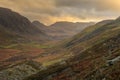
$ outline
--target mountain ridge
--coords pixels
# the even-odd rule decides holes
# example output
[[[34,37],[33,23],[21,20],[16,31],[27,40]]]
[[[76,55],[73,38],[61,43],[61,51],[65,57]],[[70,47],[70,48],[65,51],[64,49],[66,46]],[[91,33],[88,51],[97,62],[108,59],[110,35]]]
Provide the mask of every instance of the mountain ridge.
[[[27,41],[27,38],[29,42],[29,40],[42,41],[44,40],[42,38],[46,39],[46,41],[48,36],[44,33],[41,31],[35,26],[25,17],[16,12],[13,11],[9,9],[0,7],[0,26],[1,24],[0,28],[4,30],[5,33],[7,30],[8,34],[15,35],[17,36],[14,37],[14,40],[13,41],[17,41],[18,40],[16,37],[15,39],[15,37],[19,36],[17,37],[19,38],[20,35],[22,37],[20,38],[24,38],[22,39]],[[17,40],[15,40],[16,39],[17,39]]]
[[[46,26],[41,23],[38,21],[35,22],[37,23],[33,22],[33,25],[37,26],[38,28],[48,34],[48,35],[54,37],[52,38],[58,40],[62,40],[68,38],[69,38],[81,31],[87,27],[96,23],[92,22],[75,22],[77,23],[64,21],[57,22],[53,24],[49,25],[51,26]]]

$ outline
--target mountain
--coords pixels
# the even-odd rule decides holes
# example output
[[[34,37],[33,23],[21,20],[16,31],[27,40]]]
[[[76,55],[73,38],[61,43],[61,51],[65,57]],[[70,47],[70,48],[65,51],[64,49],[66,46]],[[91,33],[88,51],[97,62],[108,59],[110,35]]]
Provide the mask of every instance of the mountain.
[[[120,20],[118,17],[116,20],[110,20],[100,22],[92,26],[88,27],[81,32],[70,39],[62,43],[58,48],[60,48],[58,52],[56,50],[55,52],[56,54],[68,52],[68,56],[71,52],[73,55],[67,59],[66,58],[55,64],[52,65],[56,65],[51,68],[44,71],[40,71],[37,73],[25,79],[26,80],[40,80],[38,79],[45,80],[119,80],[120,78],[120,68],[119,70],[120,64],[119,65],[120,59]],[[44,77],[40,77],[43,75],[44,75]],[[60,47],[61,45],[61,49]],[[66,52],[65,51],[66,49]]]
[[[110,30],[112,30],[112,28],[116,28],[116,27],[114,27],[116,25],[116,23],[115,24],[112,24],[114,22],[114,20],[106,20],[96,23],[95,25],[88,27],[78,34],[71,38],[70,41],[68,41],[65,45],[66,47],[69,47],[78,44],[78,43],[82,43],[83,41],[87,46],[88,44],[93,44],[91,42],[88,43],[86,43],[86,41],[90,41],[91,40],[92,41],[93,38],[95,38],[95,41],[98,41],[101,40],[101,37],[104,37],[104,34],[103,33]],[[100,39],[98,40],[98,38],[95,38],[95,37],[100,37]],[[103,34],[102,36],[99,36],[100,34]],[[94,40],[93,40],[93,43],[94,43]]]
[[[11,39],[12,42],[12,40],[16,42],[17,40],[18,42],[20,38],[22,40],[20,41],[25,40],[36,40],[40,41],[44,40],[41,38],[47,39],[48,36],[44,33],[41,31],[35,26],[25,17],[21,15],[20,14],[13,11],[9,9],[0,7],[0,29],[2,30],[0,34],[1,34],[0,36],[4,38],[1,38],[5,40],[8,38],[3,37],[7,35],[5,34],[13,36],[14,39]]]
[[[17,80],[66,80],[119,80],[120,78],[120,43],[120,18],[118,18],[114,20],[105,20],[85,28],[85,29],[73,37],[60,42],[51,48],[48,49],[43,55],[39,54],[40,52],[34,50],[34,54],[30,55],[34,57],[26,59],[24,59],[24,63],[23,61],[19,63],[15,64],[15,63],[10,65],[6,67],[2,70],[0,70],[0,80]],[[58,30],[59,34],[64,33],[69,34],[67,33],[74,28],[69,28],[66,25],[74,26],[71,24],[77,24],[75,23],[58,22],[50,26],[53,28],[49,28],[43,24],[37,21],[36,21],[32,23],[39,30],[44,32],[42,33],[49,31],[49,29],[50,29],[51,33],[58,36],[58,33],[55,32]],[[12,36],[9,38],[17,38],[14,36],[18,36],[21,31],[14,35],[12,34],[13,33],[9,34],[8,33],[13,30],[9,30],[7,31],[3,24],[2,26],[1,24],[1,31],[0,29],[1,35],[6,35],[5,38],[9,36]],[[21,55],[20,55],[13,58],[12,56],[9,60],[7,56],[7,61],[12,61],[21,59]],[[39,63],[39,59],[40,59],[44,57],[43,62],[44,63]],[[9,53],[10,58],[13,53],[13,50],[11,54]],[[40,55],[34,56],[36,52]],[[22,54],[25,58],[26,50],[25,53]],[[22,34],[28,35],[26,32]],[[5,62],[0,62],[1,65]],[[64,25],[64,28],[60,27]],[[38,44],[37,47],[41,47]],[[30,49],[34,48],[33,47],[33,45],[32,48],[28,48]],[[44,61],[46,59],[49,61]],[[62,32],[60,31],[63,30]]]
[[[58,40],[60,40],[72,37],[74,35],[80,32],[87,27],[94,24],[93,22],[79,22],[75,23],[71,22],[64,22],[66,21],[62,22],[57,22],[49,26],[46,26],[37,21],[34,21],[33,24],[39,28],[39,29],[43,31],[50,36],[54,37],[53,38],[53,39]]]
[[[42,31],[48,35],[49,35],[48,32],[49,32],[53,29],[48,28],[48,26],[44,25],[45,24],[38,22],[40,21],[33,21],[32,24],[38,28],[38,29]]]
[[[76,35],[64,44],[64,48],[67,48],[74,56],[74,57],[67,61],[67,64],[71,65],[66,69],[61,72],[55,77],[52,78],[55,79],[60,80],[64,77],[60,78],[61,75],[68,79],[72,80],[72,78],[74,78],[73,80],[81,79],[86,80],[96,80],[96,79],[100,80],[105,79],[112,80],[119,79],[120,72],[119,67],[120,67],[119,63],[120,51],[120,44],[119,46],[120,40],[120,21],[118,17],[116,20],[112,20],[105,22],[107,21],[103,21],[92,26],[88,27],[78,34]],[[113,76],[114,75],[115,75],[117,76]],[[101,23],[103,24],[100,24]],[[115,71],[112,71],[113,70]],[[69,74],[70,73],[72,74]],[[117,75],[116,74],[117,72]],[[73,75],[74,74],[76,75]]]

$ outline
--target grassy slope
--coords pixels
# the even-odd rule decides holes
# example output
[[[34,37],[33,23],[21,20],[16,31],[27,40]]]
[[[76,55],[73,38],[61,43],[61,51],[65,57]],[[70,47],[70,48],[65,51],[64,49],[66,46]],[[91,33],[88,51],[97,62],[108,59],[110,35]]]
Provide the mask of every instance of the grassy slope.
[[[119,52],[120,47],[119,43],[120,31],[120,22],[116,20],[106,24],[101,24],[99,25],[97,24],[86,29],[84,31],[70,39],[70,40],[64,42],[62,43],[64,44],[57,46],[61,49],[60,51],[59,50],[58,48],[55,48],[55,52],[56,54],[58,50],[58,53],[64,53],[62,50],[64,50],[65,50],[65,53],[68,52],[68,53],[70,52],[76,55],[73,58],[69,59],[68,60],[68,69],[64,70],[61,72],[56,73],[56,75],[52,76],[51,74],[51,78],[46,79],[49,80],[67,80],[65,79],[74,80],[88,80],[93,79],[91,80],[101,79],[99,80],[104,79],[104,74],[105,76],[105,78],[109,80],[117,79],[119,80],[119,74],[120,76],[119,70],[118,72],[120,65],[119,67],[119,62],[115,64],[112,66],[110,66],[106,67],[107,61],[109,59],[113,57],[115,58],[116,57],[120,55]],[[109,50],[108,46],[112,46],[110,45],[114,45],[118,47],[113,47],[114,52],[109,56]],[[60,47],[62,46],[66,49],[62,49]],[[102,70],[103,68],[103,72],[98,72]],[[116,65],[116,68],[118,69],[115,69],[115,65]],[[114,77],[111,76],[114,75],[116,76]],[[115,70],[113,73],[112,70]],[[41,75],[37,76],[38,77]],[[111,78],[113,79],[108,79]],[[35,79],[38,80],[40,79]],[[72,76],[71,74],[72,72]],[[49,71],[48,72],[49,74]],[[92,76],[94,77],[91,77]]]
[[[64,53],[62,54],[68,53],[72,53],[76,55],[71,59],[69,60],[68,58],[68,61],[61,65],[58,64],[55,68],[57,68],[59,70],[60,68],[60,72],[56,71],[56,69],[54,71],[53,67],[50,71],[49,68],[46,70],[44,75],[46,75],[47,74],[47,76],[50,75],[47,79],[48,80],[49,80],[49,77],[53,80],[67,80],[65,79],[74,80],[80,79],[82,80],[87,79],[85,80],[93,79],[90,77],[92,73],[94,73],[94,77],[100,78],[101,80],[101,75],[96,73],[96,74],[93,72],[99,72],[100,68],[101,70],[106,64],[107,59],[103,58],[107,56],[109,57],[106,58],[110,58],[108,55],[108,48],[107,48],[109,44],[114,44],[109,40],[113,40],[113,42],[115,37],[115,40],[119,38],[120,26],[119,28],[120,23],[116,21],[113,21],[110,23],[100,25],[96,25],[92,27],[86,29],[81,33],[75,36],[68,41],[63,42],[64,44],[57,46],[57,48],[55,47],[51,49],[53,50],[49,53],[53,53],[51,55],[58,53]],[[32,79],[39,80],[39,79],[44,71],[42,73],[41,71],[36,74],[36,75],[32,77],[31,75],[28,79],[28,80],[32,78]],[[117,53],[114,53],[110,56],[118,56],[119,54],[119,47],[114,50],[116,51],[117,49]],[[111,67],[107,67],[106,73],[111,73],[110,71]],[[55,58],[55,60],[53,58],[53,62],[47,64],[53,64],[55,65],[54,61],[56,61],[57,61],[58,58]],[[67,65],[67,69],[66,70],[62,70],[66,68],[61,68],[62,65]],[[59,59],[63,57],[65,55],[62,55],[61,57],[60,55]],[[120,42],[116,42],[118,43],[114,45],[118,45],[119,43]],[[119,68],[119,66],[120,65],[116,64],[118,67],[116,68]],[[65,48],[66,49],[61,48],[61,46]],[[61,63],[62,59],[60,62],[58,61],[60,64]],[[108,78],[110,77],[108,74]],[[114,69],[114,68],[115,67],[111,68]],[[55,75],[52,74],[54,73]],[[49,75],[48,73],[50,73]],[[84,52],[81,52],[82,51]],[[36,76],[37,75],[39,76]]]
[[[58,72],[57,71],[60,67],[60,71],[62,69],[67,65],[63,66],[53,68],[53,65],[50,64],[55,64],[59,62],[61,62],[57,59],[62,57],[61,56],[64,54],[56,55],[53,56],[52,54],[50,55],[45,55],[45,51],[48,49],[49,49],[53,46],[54,46],[53,42],[48,42],[50,43],[42,44],[35,43],[31,43],[21,44],[23,43],[18,44],[6,45],[2,46],[1,50],[0,48],[0,53],[4,53],[5,54],[0,54],[1,55],[0,66],[0,79],[4,79],[8,78],[9,80],[16,79],[20,80],[24,78],[29,77],[30,75],[38,73],[40,71],[41,73],[41,69],[37,69],[31,68],[32,67],[25,64],[25,63],[30,60],[32,59],[33,61],[38,63],[42,63],[44,67],[42,73],[47,75],[49,75],[46,70],[46,66],[48,68],[50,68],[50,73]],[[55,72],[54,70],[56,68]],[[7,76],[7,77],[5,76],[6,74]],[[45,67],[45,71],[44,69]],[[27,67],[29,68],[26,68]]]
[[[39,60],[36,58],[40,57],[41,59],[45,56],[41,56],[43,55],[43,52],[44,54],[46,50],[52,47],[52,46],[48,44],[44,44],[36,43],[32,42],[34,43],[18,43],[20,44],[16,43],[12,44],[7,45],[9,44],[5,45],[0,45],[1,46],[0,49],[0,69],[1,69],[6,66],[6,67],[11,64],[16,63],[23,61],[27,59],[35,59],[37,61]],[[41,61],[42,60],[38,61],[41,62]],[[46,59],[47,61],[47,58]]]
[[[107,39],[114,36],[119,33],[120,27],[119,28],[120,22],[116,23],[116,21],[110,21],[108,24],[108,21],[105,25],[105,23],[103,24],[99,24],[99,23],[93,26],[91,26],[87,28],[77,35],[76,35],[72,38],[63,44],[63,47],[68,48],[72,51],[78,51],[75,49],[79,49],[79,51],[85,50],[93,45],[94,45]]]

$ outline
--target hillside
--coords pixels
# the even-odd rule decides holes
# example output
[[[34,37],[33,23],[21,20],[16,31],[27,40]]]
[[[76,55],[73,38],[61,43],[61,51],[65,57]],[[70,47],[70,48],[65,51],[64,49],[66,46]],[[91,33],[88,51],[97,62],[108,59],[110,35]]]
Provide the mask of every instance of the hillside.
[[[19,41],[21,42],[25,40],[25,41],[38,40],[38,41],[47,40],[47,38],[48,36],[44,33],[41,31],[36,27],[25,17],[21,15],[20,14],[13,11],[9,9],[0,7],[0,29],[2,30],[0,34],[1,34],[0,37],[1,35],[2,39],[7,40],[7,37],[4,36],[10,35],[14,37],[10,39],[12,41],[13,39],[13,42],[19,42]],[[9,37],[8,38],[9,40]]]
[[[62,42],[63,51],[64,51],[65,48],[67,52],[71,52],[73,55],[73,56],[66,60],[65,59],[58,63],[56,67],[51,71],[48,69],[45,74],[41,71],[25,79],[26,80],[37,80],[41,79],[46,80],[97,80],[118,80],[120,79],[119,75],[120,75],[120,53],[120,44],[119,46],[120,40],[120,20],[118,17],[116,20],[112,20],[105,22],[101,24],[101,22],[87,28],[83,31],[69,40],[63,43]],[[58,53],[63,53],[61,49],[60,50]],[[45,75],[45,77],[41,77],[41,75]],[[64,66],[65,67],[61,69],[62,66]],[[58,68],[58,71],[56,71],[56,68]],[[51,74],[46,74],[49,73]],[[59,47],[60,49],[60,46]],[[41,74],[42,73],[44,74]]]
[[[9,46],[6,48],[0,49],[0,53],[1,52],[5,54],[1,54],[0,69],[0,79],[3,80],[5,79],[10,80],[45,80],[119,80],[120,78],[120,43],[120,18],[118,18],[114,20],[105,20],[85,28],[85,29],[76,35],[71,38],[62,41],[57,43],[48,43],[45,45],[31,43],[25,44],[19,44],[11,46]],[[21,28],[25,28],[25,32],[18,26],[19,30],[18,32],[16,28],[15,32],[14,29],[15,25],[10,28],[7,27],[7,25],[3,24],[4,22],[1,23],[0,32],[1,36],[6,35],[1,40],[3,39],[3,41],[7,39],[10,40],[16,39],[16,37],[20,38],[21,37],[25,39],[26,38],[32,38],[33,40],[37,40],[31,36],[35,36],[33,37],[40,36],[40,35],[46,33],[46,35],[51,34],[48,36],[54,36],[52,37],[58,39],[60,39],[64,38],[59,36],[63,35],[60,33],[67,34],[71,34],[70,37],[74,32],[81,31],[81,27],[79,31],[76,25],[81,25],[77,23],[62,22],[58,22],[48,27],[52,27],[50,28],[49,28],[43,24],[37,21],[35,21],[31,24],[34,25],[28,28],[33,28],[33,32],[27,28],[27,30],[24,26]],[[76,28],[72,32],[74,26],[76,26]],[[38,35],[37,36],[38,33],[42,33]],[[67,26],[66,25],[71,25],[69,26],[71,27]],[[32,27],[35,26],[35,29]],[[25,36],[21,35],[20,34],[25,34],[23,35]],[[28,35],[31,34],[30,36]],[[13,49],[8,49],[11,48]]]
[[[16,12],[13,11],[9,9],[0,7],[0,70],[7,67],[8,66],[12,64],[15,64],[23,61],[27,59],[31,59],[37,56],[38,56],[44,52],[44,49],[42,48],[48,48],[48,46],[42,44],[44,43],[48,41],[49,41],[49,36],[46,34],[41,30],[40,30],[35,26],[25,17]]]
[[[120,42],[119,39],[120,36],[119,35],[105,41],[94,46],[86,50],[78,55],[77,55],[70,59],[63,61],[55,66],[52,70],[48,68],[48,70],[42,71],[39,72],[25,79],[26,80],[40,80],[38,79],[45,80],[76,80],[80,79],[81,80],[100,80],[104,79],[111,80],[119,80],[120,70],[119,71],[120,63],[119,65],[120,61],[119,59],[120,55],[120,45],[118,43]],[[108,46],[111,47],[111,45],[115,46],[111,48],[108,48]],[[41,76],[44,75],[44,77]],[[109,52],[110,50],[111,52]],[[64,69],[63,67],[64,65]],[[112,48],[112,51],[111,50]]]
[[[46,26],[37,21],[34,21],[33,24],[39,28],[39,29],[43,31],[50,36],[53,37],[54,40],[61,40],[72,37],[74,35],[80,32],[87,27],[94,24],[93,22],[76,22],[78,23],[69,22],[65,21],[67,22],[63,21],[65,22],[57,22],[49,26]]]
[[[113,31],[114,30],[120,29],[119,28],[119,24],[117,23],[113,23],[117,21],[116,20],[112,21],[114,20],[104,20],[106,21],[102,21],[100,22],[95,24],[95,25],[88,27],[78,34],[73,37],[65,43],[64,47],[68,47],[83,46],[80,48],[84,49],[90,45],[90,46],[98,43],[104,41],[104,40],[113,36],[114,36],[115,32],[110,34],[107,34]]]

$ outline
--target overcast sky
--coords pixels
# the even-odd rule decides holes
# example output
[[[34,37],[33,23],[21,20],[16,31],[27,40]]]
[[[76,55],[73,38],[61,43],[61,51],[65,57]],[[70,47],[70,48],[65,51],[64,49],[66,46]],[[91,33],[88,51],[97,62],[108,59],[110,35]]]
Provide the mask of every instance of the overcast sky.
[[[105,19],[109,19],[118,18],[116,17],[120,16],[120,0],[0,0],[0,6],[3,7],[9,8],[17,12],[18,12],[23,15],[30,19],[32,21],[34,20],[38,20],[43,23],[48,25],[58,21],[64,21],[81,22],[95,21],[94,22],[100,21]]]

